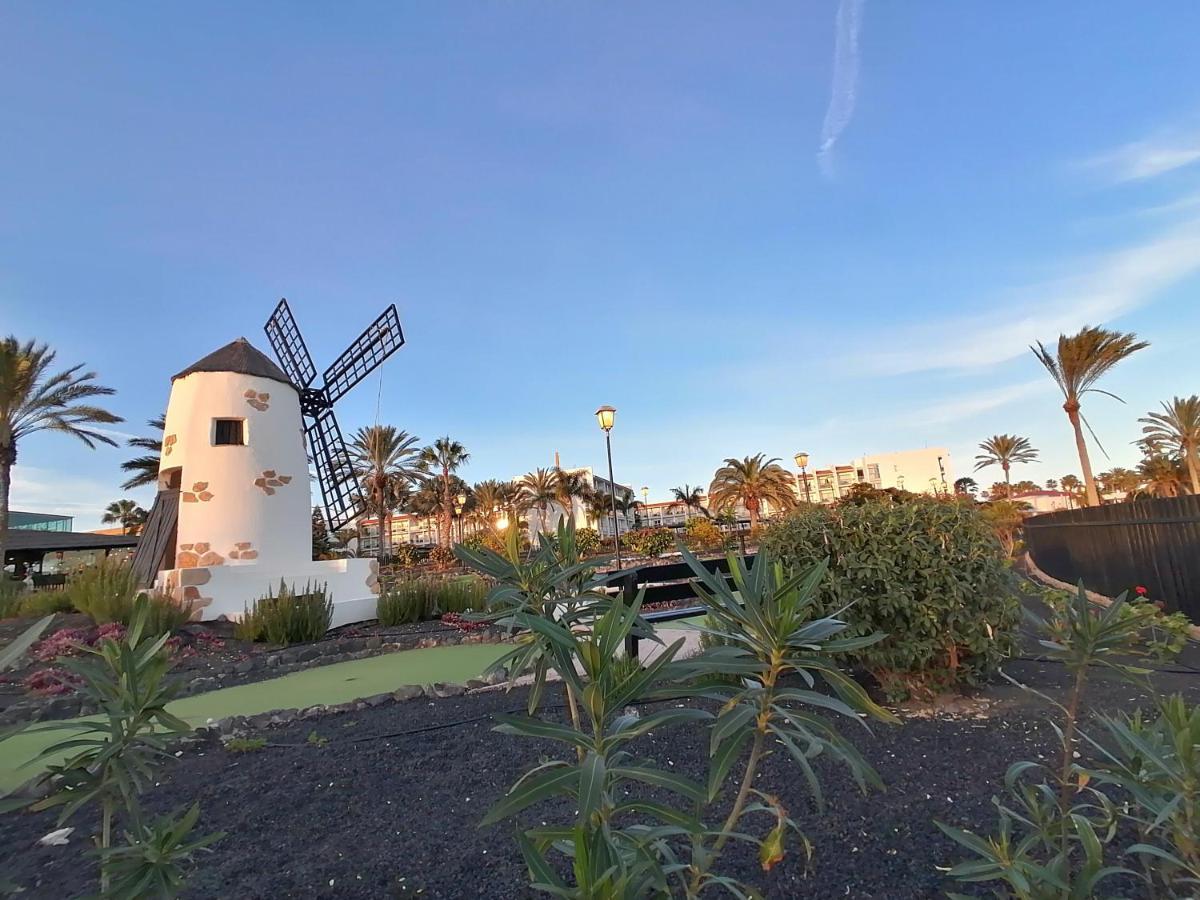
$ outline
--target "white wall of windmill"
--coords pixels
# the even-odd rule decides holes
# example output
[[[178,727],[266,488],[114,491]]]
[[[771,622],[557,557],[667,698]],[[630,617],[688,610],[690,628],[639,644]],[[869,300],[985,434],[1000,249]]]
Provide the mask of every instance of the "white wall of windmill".
[[[177,568],[262,566],[264,570],[294,570],[311,565],[311,501],[306,448],[297,390],[276,380],[229,372],[195,372],[173,382],[167,413],[159,483],[166,485],[178,469],[180,494],[176,559]],[[237,426],[220,422],[241,423],[242,444],[221,444]]]

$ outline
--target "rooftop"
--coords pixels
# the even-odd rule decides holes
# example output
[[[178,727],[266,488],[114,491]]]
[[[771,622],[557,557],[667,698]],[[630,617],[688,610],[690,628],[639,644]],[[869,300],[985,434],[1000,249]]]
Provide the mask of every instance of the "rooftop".
[[[252,345],[242,336],[234,341],[206,356],[174,376],[171,381],[179,379],[196,372],[229,372],[249,375],[271,379],[294,387],[283,371],[268,357]]]

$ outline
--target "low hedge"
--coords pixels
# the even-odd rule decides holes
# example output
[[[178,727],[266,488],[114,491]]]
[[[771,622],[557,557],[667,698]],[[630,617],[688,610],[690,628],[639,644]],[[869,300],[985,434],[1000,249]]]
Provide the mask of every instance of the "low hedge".
[[[906,503],[872,502],[836,507],[801,507],[770,526],[764,533],[761,546],[786,565],[802,568],[827,557],[830,569],[820,589],[822,614],[838,614],[851,624],[854,635],[882,631],[887,638],[857,653],[854,659],[870,671],[892,699],[974,684],[991,672],[1015,647],[1015,631],[1021,617],[1017,581],[992,527],[971,504],[922,497]]]

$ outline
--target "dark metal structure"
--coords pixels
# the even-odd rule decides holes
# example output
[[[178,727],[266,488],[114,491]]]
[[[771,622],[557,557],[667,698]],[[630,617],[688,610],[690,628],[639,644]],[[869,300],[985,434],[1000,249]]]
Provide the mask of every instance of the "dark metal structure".
[[[311,455],[316,468],[329,527],[334,531],[349,524],[359,515],[357,482],[343,436],[333,411],[333,405],[403,345],[405,341],[396,307],[391,305],[323,372],[319,388],[313,386],[317,373],[306,344],[287,303],[283,298],[266,323],[265,332],[285,373],[300,392],[302,412]]]
[[[1060,581],[1073,584],[1082,581],[1087,588],[1111,597],[1144,585],[1151,600],[1163,601],[1168,611],[1182,611],[1195,622],[1200,622],[1200,495],[1112,504],[1034,516],[1024,522],[1025,543],[1036,566]]]
[[[153,584],[157,573],[167,559],[174,560],[174,550],[176,542],[180,491],[176,489],[163,489],[157,494],[155,502],[142,529],[141,539],[134,556],[133,570],[140,587]]]

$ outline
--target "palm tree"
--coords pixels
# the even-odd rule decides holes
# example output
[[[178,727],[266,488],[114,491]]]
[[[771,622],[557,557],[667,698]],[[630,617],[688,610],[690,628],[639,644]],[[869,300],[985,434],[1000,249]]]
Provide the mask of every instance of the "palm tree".
[[[1078,499],[1082,485],[1079,479],[1071,473],[1062,477],[1058,480],[1062,490],[1068,494],[1068,506],[1071,507],[1076,499]]]
[[[115,440],[89,426],[120,423],[124,419],[104,409],[82,401],[113,394],[115,390],[94,383],[95,372],[81,372],[82,364],[51,375],[56,353],[46,345],[29,341],[23,344],[10,335],[0,342],[0,565],[3,564],[5,539],[8,526],[11,471],[17,460],[19,443],[23,438],[40,431],[58,431],[77,438],[90,448],[100,443],[116,446]]]
[[[546,529],[545,517],[549,508],[557,499],[558,484],[555,471],[550,469],[538,468],[521,478],[519,484],[522,502],[526,507],[538,510],[539,531],[543,533]]]
[[[1037,460],[1038,452],[1026,438],[1013,435],[999,434],[979,444],[979,448],[985,452],[976,456],[975,472],[995,464],[1001,466],[1007,488],[1007,498],[1011,500],[1012,494],[1010,472],[1012,463],[1030,463]]]
[[[440,477],[442,486],[441,507],[441,515],[444,522],[443,541],[445,546],[449,546],[452,540],[451,533],[451,523],[453,515],[453,506],[451,488],[451,475],[469,460],[470,455],[462,444],[447,436],[437,439],[432,445],[421,450],[420,463],[423,469]]]
[[[121,486],[123,490],[132,490],[143,486],[152,485],[157,482],[162,448],[162,437],[161,432],[165,430],[165,415],[160,415],[147,421],[147,425],[160,433],[158,437],[140,437],[127,439],[126,446],[151,451],[145,455],[135,457],[121,464],[121,470],[132,474]]]
[[[1126,500],[1140,487],[1141,482],[1137,473],[1122,467],[1114,467],[1114,468],[1095,477],[1100,488],[1100,493],[1105,494],[1117,493],[1125,495]]]
[[[137,534],[146,520],[148,513],[133,500],[123,499],[109,503],[101,520],[103,524],[120,524],[124,534]]]
[[[496,520],[498,514],[510,512],[512,496],[512,485],[489,479],[474,484],[471,490],[473,501],[472,517],[478,525],[483,526],[498,535]]]
[[[443,543],[443,520],[441,515],[443,508],[443,488],[436,477],[427,477],[417,482],[417,489],[408,497],[404,507],[407,511],[426,520],[433,519],[435,523],[438,544]]]
[[[1135,334],[1110,331],[1099,327],[1084,326],[1076,335],[1059,335],[1056,353],[1052,353],[1040,342],[1031,349],[1055,382],[1064,396],[1063,408],[1072,426],[1082,469],[1088,505],[1097,506],[1100,501],[1082,428],[1081,398],[1089,392],[1101,393],[1119,400],[1115,395],[1095,387],[1100,378],[1120,362],[1135,352],[1148,346],[1148,342],[1138,341]]]
[[[573,472],[567,472],[557,467],[554,471],[555,483],[555,500],[563,509],[568,519],[574,519],[574,503],[577,498],[582,501],[586,496],[588,487],[581,474]]]
[[[389,425],[375,425],[362,428],[354,435],[348,447],[354,474],[359,483],[364,505],[377,519],[380,537],[379,552],[381,556],[387,556],[390,540],[389,515],[406,501],[418,470],[418,438]]]
[[[741,459],[726,458],[723,465],[716,470],[708,492],[710,506],[718,510],[730,510],[740,502],[749,513],[751,529],[757,528],[763,502],[767,502],[782,509],[789,509],[796,505],[795,480],[791,473],[780,465],[778,458],[766,459],[763,453]]]
[[[955,494],[974,497],[978,489],[978,482],[974,479],[968,476],[964,476],[955,480],[954,485],[954,490]]]
[[[1200,494],[1200,396],[1193,395],[1187,398],[1174,397],[1170,404],[1162,403],[1163,413],[1149,413],[1138,421],[1143,424],[1144,440],[1148,446],[1159,448],[1169,447],[1180,453],[1186,465],[1193,494]]]
[[[703,503],[705,496],[702,487],[694,487],[685,483],[682,487],[672,488],[672,494],[675,502],[683,504],[686,510],[695,509],[705,517],[709,519],[710,513]]]
[[[1050,478],[1046,480],[1045,485],[1046,489],[1052,491],[1058,491],[1058,483],[1057,479]]]
[[[1166,455],[1149,455],[1142,460],[1138,467],[1138,474],[1144,486],[1144,490],[1157,497],[1177,497],[1184,491],[1185,477],[1180,464]]]
[[[598,531],[603,519],[612,514],[612,504],[610,496],[607,492],[596,490],[589,490],[584,498],[585,514],[589,523],[594,522]]]

